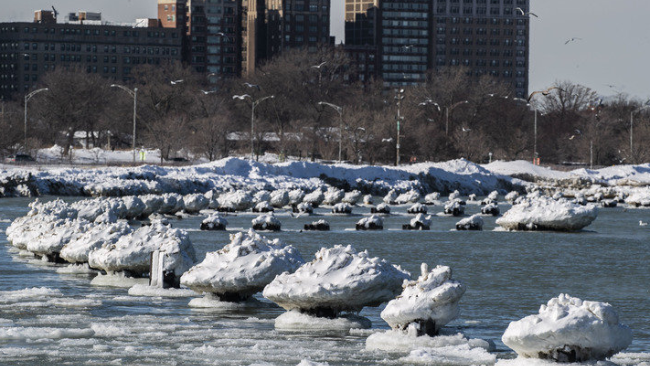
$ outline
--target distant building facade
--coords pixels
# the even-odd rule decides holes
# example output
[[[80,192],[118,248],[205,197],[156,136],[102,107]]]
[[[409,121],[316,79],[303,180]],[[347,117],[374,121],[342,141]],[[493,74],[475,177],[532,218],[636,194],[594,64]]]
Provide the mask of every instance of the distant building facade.
[[[149,20],[142,22],[143,27],[108,25],[96,20],[90,21],[79,20],[67,23],[57,23],[53,12],[39,11],[35,17],[35,22],[0,23],[0,98],[9,99],[12,94],[24,94],[37,86],[43,74],[61,67],[80,66],[85,68],[88,73],[94,73],[119,82],[129,82],[133,67],[144,64],[158,65],[163,62],[173,60],[182,61],[182,35],[178,29],[157,27],[158,20]]]
[[[387,86],[408,85],[422,81],[427,71],[433,69],[441,70],[447,67],[463,66],[468,68],[473,76],[490,75],[510,84],[518,97],[525,97],[528,91],[529,47],[529,0],[346,0],[346,48],[359,67],[362,63],[360,53],[375,56],[375,76],[381,76]],[[361,69],[367,78],[369,65],[365,64]]]

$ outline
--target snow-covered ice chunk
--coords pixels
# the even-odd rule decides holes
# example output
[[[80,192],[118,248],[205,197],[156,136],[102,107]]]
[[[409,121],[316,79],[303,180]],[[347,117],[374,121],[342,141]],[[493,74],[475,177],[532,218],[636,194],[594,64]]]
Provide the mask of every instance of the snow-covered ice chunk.
[[[330,225],[328,221],[321,219],[322,220],[315,221],[309,224],[305,224],[304,226],[304,230],[311,231],[329,231],[330,229]]]
[[[495,202],[491,202],[482,207],[481,208],[481,214],[486,215],[498,216],[500,214],[500,210],[497,203]]]
[[[312,214],[313,212],[313,208],[311,203],[304,202],[298,204],[294,206],[293,211],[294,213],[307,214]]]
[[[310,203],[313,207],[317,207],[322,203],[325,198],[325,196],[321,190],[320,189],[316,189],[310,193],[306,194],[303,199],[303,202],[308,203]]]
[[[399,330],[407,332],[414,332],[418,335],[436,335],[441,328],[456,318],[459,313],[458,304],[465,291],[465,286],[461,283],[452,279],[451,267],[443,266],[438,266],[429,272],[427,264],[423,263],[421,267],[421,276],[415,281],[404,281],[402,294],[388,303],[386,307],[381,313],[381,317],[390,325],[393,330]]]
[[[390,208],[387,203],[382,203],[374,207],[371,208],[371,213],[374,214],[382,214],[386,215],[390,214]]]
[[[173,229],[165,225],[155,223],[150,226],[144,226],[130,234],[120,238],[115,244],[90,252],[88,257],[90,267],[104,270],[109,273],[122,272],[136,277],[149,274],[151,253],[159,250],[165,257],[163,272],[167,274],[172,274],[178,278],[186,271],[193,266],[196,259],[194,249],[186,232],[181,230]]]
[[[352,314],[345,314],[334,318],[320,317],[304,313],[294,309],[286,312],[282,314],[275,319],[275,325],[276,329],[286,330],[303,331],[306,329],[313,331],[348,331],[351,329],[369,329],[372,325],[370,320],[364,317]]]
[[[257,217],[252,220],[252,226],[253,230],[264,231],[281,231],[281,222],[275,217],[273,213],[267,213],[269,214],[264,214]]]
[[[625,203],[632,207],[650,207],[650,190],[644,190],[646,191],[637,192],[630,195],[625,199]]]
[[[119,222],[117,223],[105,223],[90,225],[87,226],[86,231],[71,239],[60,251],[60,257],[66,261],[72,263],[84,263],[88,262],[88,256],[91,251],[116,243],[122,237],[130,234],[134,230],[125,222]]]
[[[588,205],[584,206],[576,204],[564,199],[557,201],[545,196],[534,199],[528,198],[515,205],[500,218],[495,223],[508,230],[544,230],[567,231],[577,231],[591,224],[598,217],[598,208],[594,205]]]
[[[322,248],[315,255],[315,259],[301,267],[293,274],[285,273],[280,275],[264,289],[263,296],[287,310],[297,309],[314,314],[335,316],[344,311],[359,311],[366,306],[377,306],[395,297],[400,292],[402,281],[411,277],[407,272],[381,259],[372,257],[365,251],[357,253],[351,246],[337,246],[330,248]]]
[[[251,230],[246,233],[239,233],[231,235],[231,242],[218,251],[207,253],[204,261],[194,266],[181,277],[181,284],[199,293],[204,292],[214,293],[223,300],[235,299],[241,301],[260,291],[279,274],[293,272],[305,262],[293,246],[284,245],[279,239],[269,240]]]
[[[185,212],[193,214],[197,213],[202,210],[208,208],[210,202],[206,196],[202,194],[190,194],[183,197],[184,209]]]
[[[460,199],[460,192],[457,190],[456,190],[449,194],[448,199],[449,201],[453,201],[457,199]]]
[[[300,189],[295,189],[290,191],[289,192],[289,205],[296,205],[302,202],[305,196],[306,195],[304,191]]]
[[[281,208],[288,205],[290,202],[289,192],[287,190],[279,189],[281,190],[276,190],[272,192],[271,191],[269,203],[272,207]]]
[[[519,192],[515,191],[511,191],[504,197],[506,201],[512,204],[520,195],[519,196]]]
[[[228,223],[227,219],[220,214],[216,213],[209,216],[201,222],[200,230],[226,230]]]
[[[262,202],[257,203],[253,209],[254,214],[255,213],[266,213],[273,212],[274,208],[267,202],[266,201],[262,201]]]
[[[361,219],[357,222],[355,226],[356,230],[383,230],[383,219],[379,216],[373,214],[369,217],[365,217]]]
[[[420,201],[421,197],[420,193],[418,191],[414,190],[410,190],[406,192],[399,195],[395,200],[397,204],[401,204],[416,203]]]
[[[476,214],[466,218],[465,218],[456,223],[456,230],[475,230],[479,231],[482,230],[484,222],[481,216]]]
[[[426,216],[423,214],[418,214],[412,219],[411,219],[409,224],[403,225],[403,230],[429,230],[432,222],[431,220],[431,216]]]
[[[350,204],[341,202],[334,205],[332,209],[332,213],[341,214],[351,214],[352,212],[352,207]]]
[[[556,298],[551,299],[547,304],[541,306],[538,314],[531,315],[515,322],[511,322],[502,337],[502,341],[519,355],[524,357],[550,359],[562,362],[580,362],[605,359],[627,348],[632,343],[632,332],[627,326],[620,324],[618,315],[611,305],[602,302],[586,301],[562,294]]]
[[[353,190],[353,191],[345,193],[345,195],[342,200],[343,203],[347,203],[351,205],[355,205],[362,198],[362,194],[361,192],[357,190]]]
[[[363,196],[363,204],[366,205],[372,205],[374,202],[372,195],[368,195],[370,194]]]
[[[395,189],[391,189],[386,195],[383,199],[383,202],[387,204],[396,204],[396,200],[398,195]]]
[[[344,191],[334,187],[328,187],[330,188],[326,191],[324,195],[324,199],[322,203],[326,205],[334,205],[338,203],[343,199],[345,195]]]
[[[218,201],[218,209],[224,211],[245,211],[253,206],[253,198],[247,191],[241,190],[225,193],[219,196]]]
[[[440,193],[438,192],[434,192],[427,194],[424,199],[426,205],[432,205],[439,201],[440,197]]]
[[[465,209],[464,205],[461,205],[460,201],[456,200],[455,200],[445,203],[443,210],[444,214],[456,216],[460,216],[464,214]]]
[[[427,212],[428,211],[426,206],[421,203],[416,203],[407,209],[407,213],[412,214],[426,214]]]

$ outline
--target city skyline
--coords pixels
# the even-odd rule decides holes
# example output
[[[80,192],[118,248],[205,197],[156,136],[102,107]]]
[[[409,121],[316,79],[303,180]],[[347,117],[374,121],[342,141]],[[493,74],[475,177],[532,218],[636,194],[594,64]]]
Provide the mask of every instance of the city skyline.
[[[642,0],[630,0],[623,2],[612,0],[575,0],[568,2],[561,0],[531,0],[531,11],[539,17],[531,17],[530,80],[530,92],[545,88],[557,81],[567,80],[593,89],[603,96],[615,95],[620,92],[642,99],[650,98],[650,90],[646,89],[650,82],[650,74],[646,73],[644,64],[650,50],[650,25],[645,22],[643,9],[650,10],[650,3]],[[136,18],[157,17],[157,0],[87,0],[82,7],[75,0],[30,0],[25,2],[15,3],[0,15],[0,21],[32,21],[34,10],[47,9],[53,4],[62,15],[81,10],[101,12],[105,21],[130,24]],[[344,34],[343,0],[332,0],[332,33],[339,44]]]

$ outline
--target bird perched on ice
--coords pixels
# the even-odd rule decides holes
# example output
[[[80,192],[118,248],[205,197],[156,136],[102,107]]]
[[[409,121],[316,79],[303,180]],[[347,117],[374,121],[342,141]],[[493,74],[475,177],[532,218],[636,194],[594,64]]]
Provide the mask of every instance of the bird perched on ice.
[[[647,222],[643,222],[641,219],[639,222],[640,227],[641,226],[647,226],[648,224]]]

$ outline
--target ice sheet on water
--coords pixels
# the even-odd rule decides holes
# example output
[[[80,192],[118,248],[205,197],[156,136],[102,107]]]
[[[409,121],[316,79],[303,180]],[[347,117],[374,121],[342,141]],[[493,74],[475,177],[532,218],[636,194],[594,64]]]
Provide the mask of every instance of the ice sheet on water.
[[[189,289],[165,288],[152,287],[147,285],[141,284],[137,284],[128,289],[128,294],[132,296],[160,297],[176,298],[179,297],[190,297],[197,296],[195,292]]]
[[[0,329],[0,340],[29,340],[50,339],[73,338],[83,338],[92,337],[95,333],[92,329],[86,328],[61,328],[39,327],[5,327]]]
[[[301,313],[296,310],[292,310],[278,316],[275,321],[275,329],[295,331],[348,331],[351,329],[366,329],[371,327],[371,322],[366,318],[351,314],[331,319],[313,316]]]
[[[139,284],[149,285],[149,278],[136,278],[128,277],[122,274],[100,274],[91,280],[91,285],[98,286],[116,287],[123,288],[129,288]]]
[[[491,354],[480,348],[472,348],[468,345],[462,345],[460,346],[447,346],[439,348],[419,349],[411,351],[409,355],[400,359],[401,362],[412,364],[420,364],[445,366],[484,365],[494,365],[496,361],[496,356]]]

